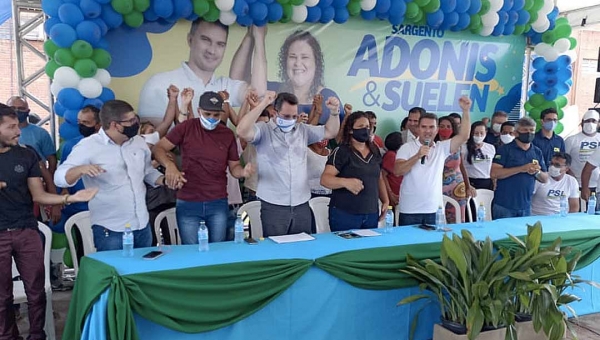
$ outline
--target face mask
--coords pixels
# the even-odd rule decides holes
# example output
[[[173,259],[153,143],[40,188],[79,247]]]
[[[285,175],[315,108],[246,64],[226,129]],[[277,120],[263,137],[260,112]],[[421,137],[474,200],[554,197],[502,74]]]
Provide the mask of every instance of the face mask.
[[[485,136],[473,136],[473,142],[474,140],[475,144],[479,144],[483,143],[483,142],[485,138]]]
[[[451,129],[446,128],[442,129],[439,129],[438,133],[441,138],[446,139],[450,138],[451,134],[452,136],[453,130]]]
[[[543,129],[547,131],[554,131],[557,125],[557,123],[553,121],[547,121],[549,122],[544,122],[542,125]]]
[[[155,133],[147,134],[143,134],[142,136],[148,144],[156,145],[159,141],[160,140],[160,136],[158,132],[153,132]]]
[[[140,124],[138,123],[136,123],[128,127],[123,126],[123,130],[121,133],[130,139],[137,135],[138,133]]]
[[[511,143],[514,139],[515,137],[509,134],[505,134],[500,136],[500,140],[501,140],[503,144],[507,144]]]
[[[502,125],[503,124],[496,123],[492,125],[492,130],[496,133],[500,133]]]
[[[277,116],[275,121],[277,126],[284,132],[286,133],[291,131],[294,127],[297,121],[293,119],[287,120]]]
[[[29,117],[29,112],[27,111],[16,111],[16,112],[18,119],[19,123],[23,123],[23,122],[27,121],[28,115]]]
[[[81,124],[78,124],[79,131],[82,136],[84,137],[88,137],[95,133],[96,131],[95,126],[89,127],[85,125]]]
[[[355,129],[351,130],[353,131],[352,137],[357,141],[363,143],[369,140],[370,136],[369,135],[369,129],[367,128],[364,128],[360,129]]]
[[[583,132],[587,134],[592,134],[596,132],[596,130],[597,124],[593,123],[584,123],[583,128]]]
[[[555,178],[560,176],[561,174],[561,169],[558,167],[551,165],[548,169],[548,173],[551,177]]]
[[[518,137],[516,138],[521,142],[527,144],[531,143],[533,141],[534,137],[534,133],[531,133],[527,132],[525,133],[519,133]]]
[[[220,120],[210,117],[212,118],[206,118],[201,114],[200,113],[200,117],[201,125],[207,130],[214,130],[217,126],[219,124]]]

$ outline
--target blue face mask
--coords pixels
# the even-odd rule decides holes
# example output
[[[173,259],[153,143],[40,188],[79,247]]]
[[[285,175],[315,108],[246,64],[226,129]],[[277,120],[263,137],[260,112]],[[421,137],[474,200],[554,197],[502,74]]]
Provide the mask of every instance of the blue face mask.
[[[208,130],[214,130],[217,126],[219,124],[219,120],[215,118],[209,117],[211,118],[206,118],[202,115],[200,115],[200,120],[203,127]]]
[[[26,121],[29,115],[29,111],[16,111],[16,112],[18,119],[19,122],[22,123]]]
[[[551,121],[547,121],[549,122],[543,122],[542,126],[543,128],[544,129],[548,131],[554,131],[557,125],[557,122]]]
[[[287,120],[282,118],[278,116],[276,118],[276,125],[284,132],[290,132],[294,127],[296,122],[297,121],[293,119]]]

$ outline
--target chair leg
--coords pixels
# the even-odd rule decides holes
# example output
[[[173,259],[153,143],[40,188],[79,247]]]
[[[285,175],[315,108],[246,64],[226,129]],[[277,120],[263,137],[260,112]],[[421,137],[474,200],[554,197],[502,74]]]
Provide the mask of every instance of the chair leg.
[[[46,293],[47,302],[46,307],[46,312],[45,329],[46,335],[48,340],[56,340],[55,326],[54,319],[52,303],[52,292],[50,288]]]

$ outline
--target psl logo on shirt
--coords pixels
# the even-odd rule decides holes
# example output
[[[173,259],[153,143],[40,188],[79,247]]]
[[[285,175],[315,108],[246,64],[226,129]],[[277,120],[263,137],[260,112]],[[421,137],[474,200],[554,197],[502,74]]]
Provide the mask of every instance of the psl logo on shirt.
[[[555,198],[560,197],[563,195],[564,195],[564,191],[560,190],[556,190],[553,189],[549,190],[548,191],[547,197],[551,198]]]
[[[580,161],[586,161],[591,154],[598,148],[599,144],[597,141],[582,141],[580,144],[580,148],[579,155]]]

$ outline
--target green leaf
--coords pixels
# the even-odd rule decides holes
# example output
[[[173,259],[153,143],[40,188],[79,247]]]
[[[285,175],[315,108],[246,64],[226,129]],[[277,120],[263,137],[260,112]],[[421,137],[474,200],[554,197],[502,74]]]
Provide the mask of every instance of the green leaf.
[[[398,301],[397,306],[413,303],[414,302],[423,299],[429,299],[433,296],[425,294],[415,294],[417,295],[412,295],[403,299],[399,302]]]
[[[466,322],[467,330],[467,335],[469,340],[476,339],[479,334],[480,333],[484,323],[484,315],[479,304],[479,300],[475,300],[468,311],[467,316],[467,324]]]
[[[447,251],[448,256],[456,266],[460,273],[462,278],[463,282],[468,280],[467,271],[467,265],[465,257],[460,247],[454,242],[444,235],[442,243],[442,247]]]
[[[527,281],[531,281],[531,279],[530,274],[529,274],[525,272],[512,272],[508,274],[511,277],[518,280]]]
[[[541,244],[542,236],[542,229],[541,225],[538,221],[533,227],[529,228],[527,237],[526,238],[526,248],[529,250],[539,250]]]

